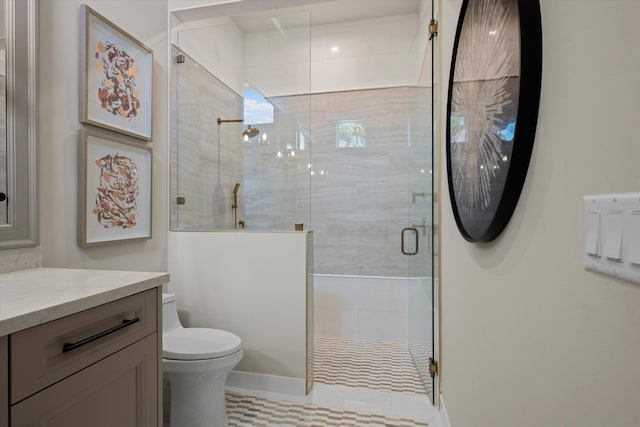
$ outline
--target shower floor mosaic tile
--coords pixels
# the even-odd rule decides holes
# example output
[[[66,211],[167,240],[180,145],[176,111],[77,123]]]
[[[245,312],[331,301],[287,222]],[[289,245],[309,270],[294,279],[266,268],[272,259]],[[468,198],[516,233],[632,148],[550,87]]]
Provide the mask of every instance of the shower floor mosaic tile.
[[[257,397],[232,394],[226,394],[226,403],[229,427],[277,426],[282,427],[331,427],[335,426],[348,427],[424,427],[429,426],[426,422],[344,410],[324,407],[313,405],[269,400]]]
[[[314,381],[318,383],[342,385],[353,387],[361,387],[378,390],[422,394],[428,394],[432,388],[431,378],[425,374],[425,370],[418,371],[412,358],[407,343],[323,337],[316,337],[314,343]],[[414,350],[418,363],[428,367],[428,359],[431,354],[431,347],[426,345]]]

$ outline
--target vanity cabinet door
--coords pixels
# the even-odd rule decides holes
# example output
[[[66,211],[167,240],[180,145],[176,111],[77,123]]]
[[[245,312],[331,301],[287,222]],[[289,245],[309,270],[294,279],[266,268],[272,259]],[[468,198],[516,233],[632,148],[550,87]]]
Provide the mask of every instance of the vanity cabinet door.
[[[7,337],[0,337],[0,427],[8,427],[8,386],[9,388],[8,379],[8,352]]]
[[[156,290],[152,289],[90,309],[21,331],[15,333],[10,336],[10,361],[12,376],[10,392],[11,404],[16,403],[104,358],[157,331],[157,301]],[[65,349],[70,343],[74,343],[71,348]]]
[[[16,404],[11,407],[11,427],[32,427],[36,426],[59,427],[157,427],[158,416],[157,395],[158,375],[157,332],[145,338]]]

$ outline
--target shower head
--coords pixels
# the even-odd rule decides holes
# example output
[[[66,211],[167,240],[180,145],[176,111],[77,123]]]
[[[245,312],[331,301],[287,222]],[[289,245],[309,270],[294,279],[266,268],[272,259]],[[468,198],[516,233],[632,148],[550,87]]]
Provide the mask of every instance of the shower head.
[[[234,195],[237,194],[238,191],[240,186],[240,183],[235,183],[235,184],[234,188],[232,192]]]
[[[258,128],[252,127],[250,126],[252,125],[248,125],[246,130],[242,133],[242,135],[245,140],[245,141],[258,135],[260,131],[259,130]]]

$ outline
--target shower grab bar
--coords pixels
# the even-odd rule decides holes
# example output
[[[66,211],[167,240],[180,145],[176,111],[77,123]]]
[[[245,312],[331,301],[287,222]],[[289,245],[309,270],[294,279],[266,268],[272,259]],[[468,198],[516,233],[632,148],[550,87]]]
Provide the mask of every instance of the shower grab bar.
[[[417,255],[419,251],[419,233],[416,227],[407,227],[401,230],[401,251],[403,255],[412,256]],[[411,231],[414,233],[415,237],[415,252],[409,252],[405,251],[405,234],[407,231]]]

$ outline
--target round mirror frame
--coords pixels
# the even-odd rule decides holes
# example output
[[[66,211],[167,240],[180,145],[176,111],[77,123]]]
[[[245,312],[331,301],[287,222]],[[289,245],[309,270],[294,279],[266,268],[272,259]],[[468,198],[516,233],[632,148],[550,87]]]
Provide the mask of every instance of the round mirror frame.
[[[511,157],[508,164],[502,191],[492,189],[498,193],[491,203],[491,211],[483,213],[483,225],[479,233],[472,229],[478,224],[472,224],[467,215],[462,215],[461,208],[456,199],[456,195],[465,190],[462,186],[469,181],[467,176],[455,179],[452,171],[461,165],[455,165],[452,156],[451,125],[451,107],[457,56],[460,49],[461,33],[465,25],[470,25],[465,19],[469,5],[481,2],[496,4],[502,0],[464,0],[460,12],[453,51],[448,92],[446,134],[447,172],[449,192],[454,215],[459,231],[466,240],[472,242],[489,242],[495,239],[506,227],[516,207],[526,176],[534,143],[540,97],[542,66],[542,33],[539,0],[513,0],[517,5],[520,39],[519,49],[520,63],[518,88],[517,115],[513,137]],[[479,175],[475,172],[469,175]]]

